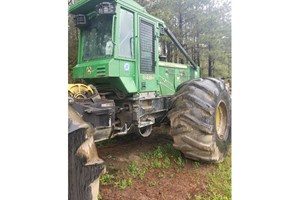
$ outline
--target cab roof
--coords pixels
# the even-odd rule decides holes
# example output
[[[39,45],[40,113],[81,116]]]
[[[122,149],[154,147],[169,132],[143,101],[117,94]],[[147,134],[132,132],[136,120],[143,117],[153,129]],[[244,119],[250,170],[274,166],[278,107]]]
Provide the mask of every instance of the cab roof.
[[[96,5],[102,2],[109,2],[113,3],[114,2],[123,4],[133,8],[141,12],[143,12],[147,13],[147,12],[144,7],[143,7],[137,3],[133,0],[79,0],[73,5],[69,7],[69,13],[74,14],[86,14],[95,8]]]

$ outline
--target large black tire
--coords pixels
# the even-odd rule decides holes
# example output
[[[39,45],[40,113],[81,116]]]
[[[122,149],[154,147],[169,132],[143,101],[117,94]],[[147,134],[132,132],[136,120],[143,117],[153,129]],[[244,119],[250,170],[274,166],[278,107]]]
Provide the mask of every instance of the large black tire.
[[[196,79],[182,84],[178,87],[175,95],[171,100],[172,105],[168,115],[171,124],[171,128],[169,133],[173,138],[174,142],[173,146],[184,154],[188,158],[199,161],[203,161],[215,163],[222,162],[228,151],[231,143],[231,101],[230,96],[223,82],[212,78],[205,79]]]

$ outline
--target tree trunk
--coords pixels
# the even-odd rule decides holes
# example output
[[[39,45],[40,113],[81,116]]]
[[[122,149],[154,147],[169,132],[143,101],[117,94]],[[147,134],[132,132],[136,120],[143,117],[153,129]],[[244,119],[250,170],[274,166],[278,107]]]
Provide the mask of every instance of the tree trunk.
[[[197,63],[199,67],[200,65],[200,35],[199,31],[197,31],[197,35],[196,42],[197,40],[196,45],[196,46],[197,52],[196,50],[197,54]],[[197,25],[198,27],[198,24]]]
[[[183,17],[181,12],[179,12],[179,41],[182,46],[183,46]],[[178,54],[179,62],[179,63],[183,64],[184,63],[184,59],[179,56],[181,54]]]
[[[167,61],[170,62],[171,62],[171,58],[172,60],[171,55],[171,50],[172,52],[171,47],[171,43],[167,43]]]
[[[213,77],[213,70],[214,60],[212,55],[211,54],[212,46],[210,42],[208,45],[209,54],[208,59],[208,75],[209,77]]]

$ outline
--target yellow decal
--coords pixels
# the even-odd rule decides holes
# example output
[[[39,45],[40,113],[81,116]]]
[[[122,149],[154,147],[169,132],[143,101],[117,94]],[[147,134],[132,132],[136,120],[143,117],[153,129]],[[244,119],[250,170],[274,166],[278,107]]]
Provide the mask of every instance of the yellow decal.
[[[87,74],[91,74],[92,70],[92,67],[90,66],[86,68],[86,70]]]

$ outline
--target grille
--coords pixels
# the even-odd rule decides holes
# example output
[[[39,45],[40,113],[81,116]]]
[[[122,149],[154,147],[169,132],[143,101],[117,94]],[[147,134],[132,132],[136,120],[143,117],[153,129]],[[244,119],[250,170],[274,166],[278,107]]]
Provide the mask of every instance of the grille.
[[[141,66],[141,72],[144,73],[153,73],[155,68],[155,63],[154,48],[155,50],[154,43],[154,25],[143,20],[141,20],[140,23],[140,46]]]
[[[102,77],[106,75],[106,71],[105,66],[101,66],[97,67],[97,75],[98,77]]]

